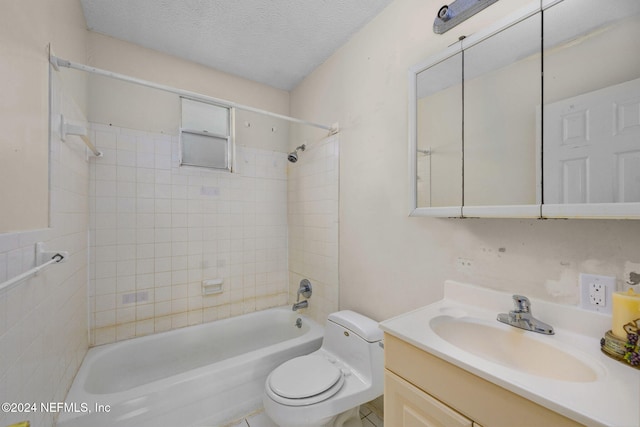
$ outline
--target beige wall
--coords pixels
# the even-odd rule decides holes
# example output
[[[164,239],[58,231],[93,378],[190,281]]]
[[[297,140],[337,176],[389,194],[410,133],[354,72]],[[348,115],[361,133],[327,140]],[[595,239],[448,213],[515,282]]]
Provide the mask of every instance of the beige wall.
[[[409,67],[451,44],[462,34],[469,34],[525,5],[529,0],[499,2],[444,35],[434,35],[431,24],[441,3],[434,0],[396,0],[294,90],[291,96],[291,115],[326,123],[340,122],[340,308],[354,309],[380,320],[435,301],[442,296],[444,280],[450,278],[569,304],[578,303],[577,280],[579,272],[615,275],[620,288],[631,270],[638,271],[640,259],[640,222],[636,221],[454,219],[408,218],[407,123],[407,71]],[[469,267],[456,267],[460,257],[472,260]]]
[[[462,85],[459,84],[417,100],[416,122],[417,149],[431,151],[428,155],[423,152],[417,152],[416,156],[417,188],[417,207],[436,207],[461,206],[463,182],[462,163]]]
[[[270,87],[184,60],[126,42],[96,33],[91,32],[89,40],[89,64],[93,66],[162,84],[259,108],[282,114],[287,114],[289,109],[289,96],[288,92]]]
[[[289,93],[284,91],[228,74],[168,55],[96,33],[90,33],[89,61],[91,66],[161,84],[285,115],[289,114]],[[180,104],[178,95],[100,76],[92,76],[89,97],[89,120],[95,123],[110,124],[120,127],[176,135],[180,122]],[[236,117],[236,141],[240,145],[263,149],[270,149],[283,152],[287,150],[288,123],[262,115],[238,110]]]
[[[0,7],[0,109],[0,127],[4,130],[0,136],[0,181],[4,183],[0,188],[0,198],[2,205],[0,216],[0,232],[16,231],[47,227],[49,218],[48,177],[48,56],[47,44],[51,43],[55,52],[83,61],[85,53],[85,26],[79,2],[75,0],[65,0],[61,2],[47,2],[39,0],[5,1]]]

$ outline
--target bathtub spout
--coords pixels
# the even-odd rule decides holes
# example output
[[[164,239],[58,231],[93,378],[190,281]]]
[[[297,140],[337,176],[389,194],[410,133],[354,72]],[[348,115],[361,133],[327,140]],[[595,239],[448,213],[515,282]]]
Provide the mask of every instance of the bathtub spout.
[[[308,301],[306,300],[302,300],[304,301],[298,302],[293,304],[292,309],[294,311],[296,311],[301,308],[307,308],[308,306]]]

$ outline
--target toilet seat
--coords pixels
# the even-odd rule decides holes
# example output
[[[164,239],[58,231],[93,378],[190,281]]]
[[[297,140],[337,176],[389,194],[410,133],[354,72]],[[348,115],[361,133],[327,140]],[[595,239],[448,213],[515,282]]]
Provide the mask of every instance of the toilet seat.
[[[316,355],[308,355],[289,360],[278,367],[270,374],[267,383],[270,397],[280,403],[290,406],[302,406],[317,403],[327,399],[336,394],[343,386],[345,380],[343,371],[322,356]]]

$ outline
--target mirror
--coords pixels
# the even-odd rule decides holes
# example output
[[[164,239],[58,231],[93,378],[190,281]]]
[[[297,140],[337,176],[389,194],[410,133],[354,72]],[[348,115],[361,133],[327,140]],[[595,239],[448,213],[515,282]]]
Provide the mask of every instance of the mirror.
[[[537,13],[469,47],[464,50],[464,206],[511,205],[539,205],[539,191],[540,174],[537,168],[538,164],[534,160],[539,149],[536,143],[536,111],[541,102],[541,66],[540,61],[541,13]]]
[[[615,2],[615,7],[603,7],[602,2],[595,0],[566,0],[545,10],[544,31],[544,65],[545,69],[543,122],[544,162],[544,204],[615,204],[640,202],[640,54],[640,3],[636,0],[622,0]],[[549,205],[545,210],[553,216],[554,209]],[[567,17],[571,17],[572,26],[566,25]]]
[[[458,52],[436,64],[417,74],[416,135],[417,207],[442,207],[462,205],[462,129],[460,125],[462,121],[462,53]]]
[[[640,1],[620,0],[612,7],[604,8],[598,0],[555,0],[532,3],[518,14],[463,40],[455,46],[410,69],[410,175],[412,196],[411,215],[439,216],[640,218],[640,56],[634,53],[640,51]]]

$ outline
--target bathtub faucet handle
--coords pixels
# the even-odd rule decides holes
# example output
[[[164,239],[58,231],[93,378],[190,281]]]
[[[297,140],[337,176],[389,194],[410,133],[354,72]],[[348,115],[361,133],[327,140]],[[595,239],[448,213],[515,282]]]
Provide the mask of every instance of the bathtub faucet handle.
[[[310,298],[312,294],[312,289],[311,282],[307,279],[302,279],[299,285],[299,288],[297,292],[297,299],[295,305],[294,303],[291,310],[296,311],[301,308],[308,308],[308,301],[306,300],[300,301],[300,295],[302,295],[306,298]]]
[[[312,294],[312,289],[311,282],[307,279],[302,279],[300,282],[298,291],[297,292],[297,298],[296,302],[300,302],[300,295],[302,295],[306,298],[310,298]]]

